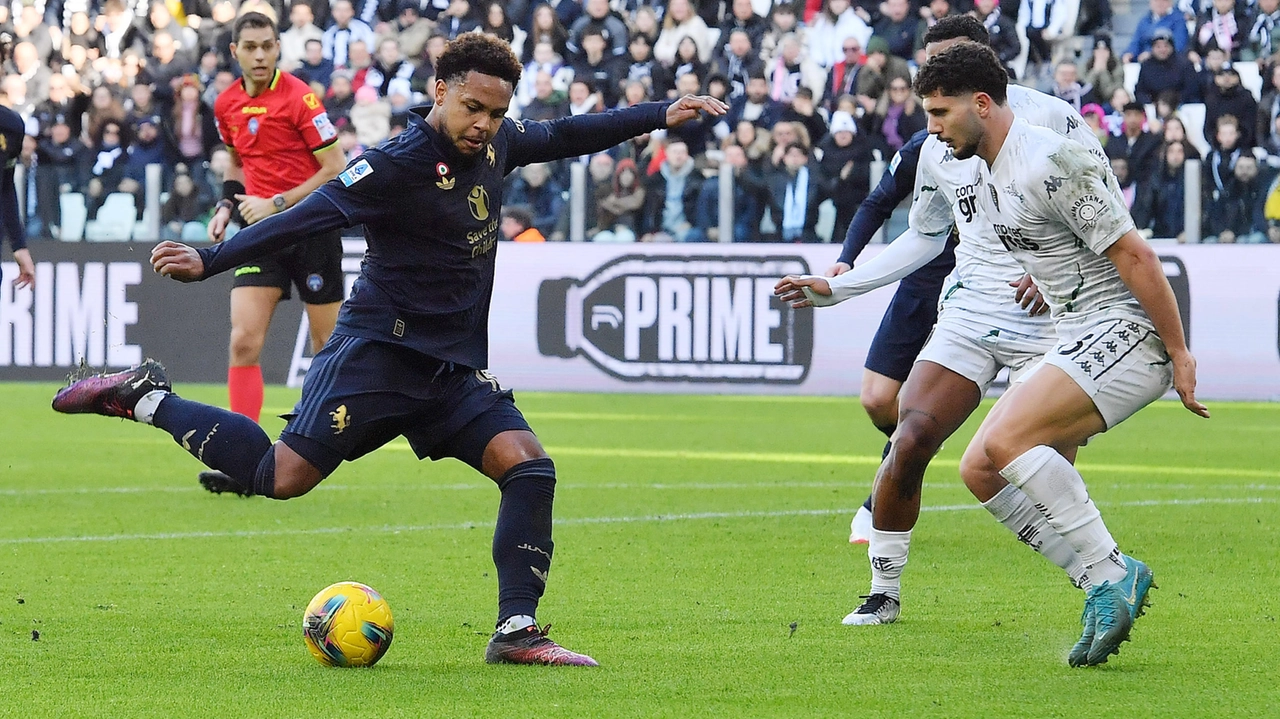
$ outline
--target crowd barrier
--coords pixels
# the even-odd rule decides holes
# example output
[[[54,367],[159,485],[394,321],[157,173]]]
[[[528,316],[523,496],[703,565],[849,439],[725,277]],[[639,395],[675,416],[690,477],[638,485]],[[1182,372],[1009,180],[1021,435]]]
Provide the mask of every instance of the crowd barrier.
[[[832,263],[839,249],[829,245],[606,245],[578,244],[517,245],[501,244],[491,318],[491,369],[502,383],[517,390],[842,395],[857,394],[863,359],[894,289],[889,286],[834,308],[792,311],[772,296],[773,283],[784,273],[820,272]],[[0,262],[0,381],[49,381],[63,379],[82,359],[93,367],[123,367],[150,356],[165,362],[177,382],[224,382],[227,364],[229,275],[186,285],[156,276],[149,268],[147,243],[100,245],[45,243],[33,247],[37,260],[37,289],[14,290],[15,264]],[[1159,246],[1158,251],[1179,301],[1199,368],[1199,394],[1209,399],[1280,400],[1280,246]],[[267,382],[300,385],[310,361],[305,315],[297,301],[281,304],[261,360]],[[358,272],[364,242],[348,240],[344,245],[348,288]]]

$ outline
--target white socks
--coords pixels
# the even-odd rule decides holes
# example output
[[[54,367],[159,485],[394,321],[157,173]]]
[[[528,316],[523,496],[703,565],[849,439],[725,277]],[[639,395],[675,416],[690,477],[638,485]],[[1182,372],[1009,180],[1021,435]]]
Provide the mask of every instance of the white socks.
[[[514,615],[506,620],[497,628],[497,632],[503,634],[507,634],[525,629],[536,624],[534,617],[527,615]]]
[[[135,421],[146,424],[151,425],[153,421],[154,414],[161,401],[170,393],[165,390],[153,390],[142,397],[137,403],[134,409],[134,417]]]
[[[1117,583],[1124,578],[1126,571],[1118,548],[1101,518],[1100,513],[1088,495],[1083,479],[1073,466],[1051,447],[1041,445],[1028,450],[999,472],[1013,486],[1020,489],[1031,499],[1050,525],[1076,551],[1086,568],[1089,581],[1094,587],[1108,581]]]
[[[911,531],[899,532],[877,530],[873,527],[870,533],[869,547],[868,552],[872,571],[871,594],[885,594],[896,600],[900,599],[900,578],[908,558]]]
[[[1018,539],[1064,570],[1074,585],[1087,592],[1091,588],[1084,565],[1076,551],[1049,525],[1044,516],[1025,493],[1012,485],[1007,485],[983,505],[997,520],[1015,534]]]

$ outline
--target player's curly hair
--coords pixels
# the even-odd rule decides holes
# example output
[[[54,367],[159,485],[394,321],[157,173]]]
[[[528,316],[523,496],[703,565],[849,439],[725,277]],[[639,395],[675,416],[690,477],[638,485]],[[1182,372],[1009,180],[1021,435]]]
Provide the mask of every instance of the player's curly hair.
[[[919,70],[914,82],[915,95],[924,98],[937,92],[945,96],[956,96],[969,93],[983,93],[988,95],[999,105],[1006,104],[1008,75],[992,48],[969,41],[963,41],[930,58]]]
[[[944,17],[940,19],[926,31],[923,39],[924,45],[954,39],[966,39],[984,45],[991,45],[990,34],[981,21],[968,14],[961,14]]]
[[[437,61],[436,78],[447,83],[461,80],[471,71],[496,77],[514,86],[518,84],[522,73],[522,66],[507,42],[490,35],[479,33],[465,33],[447,44]]]
[[[233,34],[232,43],[238,43],[243,29],[247,27],[254,28],[270,28],[277,39],[279,36],[279,31],[275,22],[268,15],[258,12],[248,12],[236,19],[233,28]]]

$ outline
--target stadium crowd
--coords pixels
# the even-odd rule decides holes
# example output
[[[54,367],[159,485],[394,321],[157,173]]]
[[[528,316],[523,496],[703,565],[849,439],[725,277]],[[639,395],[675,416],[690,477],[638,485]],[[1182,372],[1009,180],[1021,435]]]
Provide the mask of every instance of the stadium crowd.
[[[1184,239],[1184,162],[1203,160],[1203,234],[1208,242],[1280,242],[1280,0],[1151,0],[1126,46],[1113,46],[1109,0],[658,0],[494,0],[20,0],[0,5],[0,100],[27,119],[32,173],[27,227],[32,238],[57,238],[63,221],[60,196],[79,192],[91,220],[114,192],[130,196],[142,213],[146,165],[163,165],[162,236],[201,237],[229,160],[213,122],[212,101],[239,76],[229,49],[232,24],[240,12],[261,11],[281,22],[280,67],[309,83],[325,105],[349,159],[404,128],[409,107],[428,101],[435,61],[447,41],[467,32],[489,32],[510,42],[526,68],[510,109],[512,117],[544,120],[703,91],[731,104],[728,116],[716,122],[696,122],[575,161],[586,166],[586,235],[592,241],[718,241],[719,167],[733,167],[734,241],[838,242],[871,187],[873,164],[886,161],[927,120],[910,84],[926,28],[938,18],[968,11],[982,20],[1013,78],[1071,102],[1102,140],[1138,226],[1154,237]],[[520,242],[567,238],[569,163],[527,166],[508,179],[502,233]],[[1259,100],[1241,84],[1243,64],[1257,64],[1251,77],[1267,78]],[[1133,96],[1125,88],[1125,63],[1139,64]],[[835,222],[819,223],[820,206],[831,200]]]

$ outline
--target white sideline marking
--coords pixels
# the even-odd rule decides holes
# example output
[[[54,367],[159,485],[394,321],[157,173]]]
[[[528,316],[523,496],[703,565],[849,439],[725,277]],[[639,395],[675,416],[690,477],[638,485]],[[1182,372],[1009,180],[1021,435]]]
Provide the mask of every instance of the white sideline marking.
[[[164,533],[4,538],[0,540],[0,545],[41,544],[77,542],[106,542],[140,540],[144,541],[213,538],[244,538],[268,536],[293,536],[339,534],[352,532],[394,534],[413,532],[460,530],[491,526],[492,521],[448,524],[389,526],[359,528],[351,527],[308,528],[273,530],[210,531]],[[556,526],[685,521],[717,519],[776,518],[781,517],[851,515],[856,509],[841,508],[833,509],[683,513],[679,514],[573,518],[556,520]],[[1203,498],[1097,503],[1102,506],[1121,507],[1189,506],[1212,504],[1249,504],[1276,503],[1276,499],[1251,497],[1247,498]],[[938,505],[921,507],[921,512],[947,512],[977,510],[982,506],[976,503],[959,505]]]

